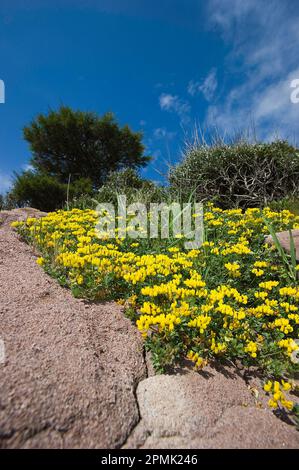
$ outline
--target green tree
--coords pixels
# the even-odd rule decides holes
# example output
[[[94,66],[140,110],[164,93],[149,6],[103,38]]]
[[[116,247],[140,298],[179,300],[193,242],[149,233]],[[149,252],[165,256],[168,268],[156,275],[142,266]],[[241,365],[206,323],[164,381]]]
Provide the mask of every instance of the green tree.
[[[24,127],[24,137],[30,145],[32,156],[31,163],[37,172],[44,173],[56,178],[61,183],[67,184],[70,174],[72,181],[82,178],[90,179],[94,188],[100,187],[105,181],[110,172],[130,168],[136,169],[144,166],[149,162],[149,157],[144,156],[144,147],[142,143],[142,133],[132,131],[127,125],[120,127],[111,113],[107,113],[101,117],[91,112],[75,111],[68,107],[62,107],[57,111],[51,111],[46,115],[39,114],[29,126]]]

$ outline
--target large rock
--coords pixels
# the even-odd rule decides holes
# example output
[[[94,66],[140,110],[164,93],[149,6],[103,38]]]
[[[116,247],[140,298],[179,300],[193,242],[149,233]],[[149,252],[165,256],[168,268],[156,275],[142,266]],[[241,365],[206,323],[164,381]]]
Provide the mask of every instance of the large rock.
[[[146,369],[143,356],[143,343],[135,327],[124,316],[121,308],[115,304],[98,304],[85,302],[74,298],[68,290],[61,287],[36,264],[31,248],[19,240],[17,235],[7,223],[0,226],[0,339],[5,342],[5,362],[0,362],[0,448],[116,448],[122,445],[139,420],[139,412],[135,397],[135,390],[139,381],[146,377]]]
[[[140,422],[128,440],[124,448],[280,448],[297,448],[299,444],[299,434],[294,427],[287,425],[276,417],[266,404],[267,400],[261,389],[261,383],[256,387],[249,388],[241,374],[231,368],[208,369],[201,373],[182,371],[183,375],[162,375],[148,378],[140,383],[137,390],[137,396],[141,418]]]
[[[289,253],[290,253],[290,236],[288,231],[282,231],[284,232],[279,232],[276,234],[283,248]],[[299,229],[298,229],[290,231],[292,232],[292,234],[296,251],[296,259],[299,263]],[[269,244],[274,244],[274,242],[272,236],[268,236],[265,241]]]

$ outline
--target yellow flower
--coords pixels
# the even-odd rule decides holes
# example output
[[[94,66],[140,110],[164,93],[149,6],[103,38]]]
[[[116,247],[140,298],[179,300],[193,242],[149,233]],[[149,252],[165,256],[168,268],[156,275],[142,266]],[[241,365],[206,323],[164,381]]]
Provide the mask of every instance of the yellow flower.
[[[266,268],[268,265],[268,263],[264,261],[257,261],[254,263],[254,267],[259,268]]]
[[[258,277],[260,277],[264,275],[264,271],[265,270],[254,268],[250,271]]]
[[[259,287],[263,289],[271,291],[273,288],[278,286],[279,284],[279,282],[277,281],[265,281],[267,282],[263,282],[259,283]]]
[[[11,227],[16,228],[20,226],[22,226],[22,222],[18,221],[15,221],[11,223]]]
[[[211,317],[206,315],[199,315],[194,319],[189,321],[188,326],[190,327],[194,327],[199,328],[201,334],[204,333],[205,330],[208,326],[211,321]]]
[[[268,402],[268,405],[272,408],[276,409],[278,406],[277,402],[272,399],[271,398]]]
[[[227,263],[226,262],[225,267],[233,277],[239,277],[241,276],[240,269],[240,265],[236,262],[232,262],[234,263]]]
[[[299,347],[292,338],[287,338],[289,339],[283,339],[281,340],[277,343],[280,348],[284,348],[287,352],[289,356],[290,355],[295,351],[299,349]]]
[[[201,357],[200,357],[198,353],[196,353],[191,350],[187,353],[187,358],[195,363],[195,368],[203,368],[207,363],[207,361]]]
[[[281,381],[283,390],[288,391],[292,389],[292,384],[288,382],[286,382],[283,380]]]
[[[274,326],[272,327],[277,327],[280,331],[286,334],[287,334],[293,331],[293,327],[290,324],[288,319],[283,318],[280,318],[276,319],[272,325]]]
[[[266,392],[270,392],[272,389],[272,383],[273,382],[269,381],[263,386],[265,387],[263,387]]]
[[[275,393],[279,392],[280,390],[280,385],[278,381],[275,381],[274,384],[274,388],[273,388]]]
[[[275,401],[279,401],[282,397],[282,393],[279,391],[277,391],[277,392],[273,394],[273,398]]]
[[[294,406],[294,402],[286,400],[287,399],[283,398],[281,400],[282,407],[283,406],[289,410],[290,411],[292,410]]]
[[[292,388],[292,385],[288,382],[283,381],[285,380],[281,380],[281,384],[277,381],[273,382],[269,381],[264,385],[264,390],[269,393],[269,392],[273,392],[273,397],[268,401],[269,406],[273,408],[277,408],[279,404],[279,403],[288,410],[290,411],[293,409],[294,403],[291,401],[287,400],[283,393],[282,392],[280,386],[283,390],[288,391]]]
[[[252,341],[250,341],[246,346],[244,349],[245,352],[249,352],[252,357],[255,358],[257,357],[257,355],[256,353],[258,349],[258,347],[256,343]]]
[[[255,294],[254,294],[256,298],[259,298],[263,300],[268,297],[268,293],[264,291],[259,291],[261,292],[255,292]]]

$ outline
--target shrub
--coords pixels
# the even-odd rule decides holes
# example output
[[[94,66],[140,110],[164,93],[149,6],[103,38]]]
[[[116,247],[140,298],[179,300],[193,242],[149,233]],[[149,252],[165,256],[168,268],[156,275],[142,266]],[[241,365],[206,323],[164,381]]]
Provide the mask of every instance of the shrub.
[[[45,174],[32,171],[27,171],[21,174],[17,174],[15,180],[12,190],[8,195],[8,198],[13,201],[15,206],[30,206],[47,212],[62,208],[65,204],[68,197],[71,201],[74,197],[78,198],[84,194],[90,196],[93,194],[92,183],[88,178],[82,178],[69,185],[60,183],[55,177]]]
[[[212,200],[223,208],[240,207],[261,207],[267,205],[272,201],[299,195],[299,151],[284,141],[278,141],[271,143],[257,143],[253,144],[245,141],[241,141],[230,145],[223,143],[216,143],[210,146],[196,144],[187,148],[182,162],[175,167],[171,168],[169,177],[171,189],[185,199],[193,192],[198,201]]]
[[[16,201],[11,193],[7,193],[3,196],[2,194],[0,197],[0,210],[11,210],[17,207]]]
[[[289,197],[281,200],[272,202],[269,206],[274,210],[279,211],[284,210],[288,210],[297,215],[299,215],[299,198]]]
[[[71,183],[69,189],[70,194],[71,198],[77,198],[83,196],[92,196],[96,193],[95,192],[93,188],[92,181],[88,178],[80,178]]]
[[[17,174],[15,180],[11,193],[11,197],[15,200],[18,206],[24,206],[28,205],[37,209],[45,211],[50,211],[61,208],[67,196],[67,185],[60,183],[53,177],[45,174],[35,173],[31,171],[27,171],[21,174]]]
[[[122,171],[110,173],[106,183],[100,188],[96,196],[96,200],[103,203],[110,202],[116,204],[118,195],[122,194],[127,196],[128,203],[137,202],[145,203],[146,204],[152,202],[158,202],[165,200],[167,191],[162,187],[160,187],[151,181],[141,178],[135,170],[131,169],[127,169]]]
[[[125,195],[129,204],[133,202],[139,202],[143,203],[158,202],[165,200],[166,190],[163,188],[156,185],[152,182],[141,178],[135,170],[131,169],[126,169],[124,170],[110,173],[106,182],[98,191],[82,191],[76,194],[65,207],[71,209],[94,209],[98,203],[112,203],[117,205],[117,199],[118,195]]]

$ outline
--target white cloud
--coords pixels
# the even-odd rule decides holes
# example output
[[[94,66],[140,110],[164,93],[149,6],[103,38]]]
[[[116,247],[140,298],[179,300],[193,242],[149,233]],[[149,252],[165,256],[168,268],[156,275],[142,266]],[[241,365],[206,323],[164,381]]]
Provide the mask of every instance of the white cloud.
[[[207,123],[209,127],[215,126],[221,130],[229,134],[233,131],[239,131],[254,124],[259,132],[258,137],[266,139],[273,135],[294,140],[297,134],[298,139],[299,105],[292,103],[290,97],[293,90],[290,86],[293,77],[299,77],[299,69],[296,69],[283,79],[252,93],[247,96],[246,91],[246,87],[242,86],[231,91],[226,100],[224,105],[219,106],[215,105],[209,107],[207,117]]]
[[[214,67],[202,82],[191,80],[188,85],[188,92],[191,96],[195,96],[201,92],[207,101],[211,101],[213,98],[216,91],[218,84],[217,75],[217,71]]]
[[[216,26],[221,27],[223,33],[226,35],[236,26],[236,22],[241,18],[248,14],[255,9],[256,5],[260,0],[209,0],[208,9],[210,21]]]
[[[227,44],[231,46],[231,51],[226,58],[226,70],[239,84],[229,91],[220,104],[208,107],[207,122],[209,126],[214,125],[224,131],[231,132],[249,126],[253,121],[260,132],[259,137],[264,138],[273,135],[273,131],[278,131],[281,137],[289,138],[299,134],[298,128],[299,106],[291,103],[290,98],[291,91],[290,86],[292,78],[299,78],[298,60],[299,36],[299,10],[295,8],[295,3],[276,0],[209,0],[208,14],[210,25],[221,33]]]
[[[164,110],[170,110],[175,107],[177,100],[178,102],[178,97],[170,94],[166,94],[164,93],[160,96],[159,100],[161,109]]]
[[[173,132],[169,131],[165,128],[156,128],[153,134],[156,139],[165,139],[169,140],[173,139],[176,135],[176,132]]]
[[[5,86],[4,81],[0,79],[0,103],[3,104],[5,103]]]
[[[183,100],[176,95],[166,94],[168,93],[162,93],[159,98],[160,108],[165,111],[176,113],[180,118],[182,123],[187,123],[190,119],[189,115],[190,111],[190,105],[187,101]]]
[[[201,83],[193,80],[192,80],[190,81],[189,81],[187,90],[188,92],[191,96],[195,96],[198,92],[200,84]]]
[[[12,184],[11,176],[8,175],[0,172],[0,194],[3,194],[7,192],[10,188]]]

